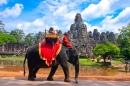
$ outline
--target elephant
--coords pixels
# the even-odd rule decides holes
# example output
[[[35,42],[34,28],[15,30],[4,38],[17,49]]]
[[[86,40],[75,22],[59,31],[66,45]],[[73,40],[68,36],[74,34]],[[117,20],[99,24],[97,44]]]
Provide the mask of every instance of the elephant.
[[[70,82],[69,71],[69,69],[68,62],[74,65],[72,66],[75,66],[75,80],[77,84],[78,82],[79,66],[79,56],[77,50],[75,48],[71,49],[68,49],[69,53],[66,54],[66,48],[63,44],[59,53],[56,57],[56,59],[52,61],[52,66],[48,66],[46,65],[45,60],[42,60],[39,55],[39,50],[38,52],[39,45],[37,44],[34,45],[28,48],[27,52],[26,53],[23,65],[24,71],[24,76],[25,74],[25,63],[27,58],[27,63],[29,72],[28,76],[28,80],[33,81],[35,80],[37,71],[41,68],[49,68],[51,67],[51,70],[47,78],[48,81],[53,81],[53,77],[59,65],[61,65],[62,68],[64,73],[64,82]]]

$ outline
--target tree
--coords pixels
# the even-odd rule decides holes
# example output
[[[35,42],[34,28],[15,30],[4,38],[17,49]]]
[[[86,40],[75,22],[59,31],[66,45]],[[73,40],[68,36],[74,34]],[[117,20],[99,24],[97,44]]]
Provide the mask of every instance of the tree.
[[[4,44],[12,42],[11,43],[17,42],[15,37],[13,35],[2,33],[0,33],[0,44]]]
[[[29,46],[31,46],[34,42],[34,37],[32,33],[30,33],[26,35],[24,43],[25,44]]]
[[[117,41],[119,45],[119,47],[121,51],[120,51],[122,55],[125,55],[123,56],[128,57],[126,58],[130,60],[130,25],[126,26],[128,27],[122,27],[122,29],[119,29],[120,33],[118,37]]]
[[[0,32],[5,33],[6,33],[6,29],[5,31],[4,27],[5,26],[1,20],[0,21]]]
[[[115,33],[116,40],[118,38],[119,34],[120,33]]]
[[[101,44],[97,44],[94,48],[93,50],[93,54],[97,56],[101,55],[103,57],[105,64],[106,62],[106,60],[105,60],[107,56],[112,55],[110,56],[117,55],[120,53],[120,50],[117,45],[114,44],[110,42],[105,41],[105,42]]]
[[[24,38],[25,32],[24,34],[23,30],[17,29],[13,30],[12,30],[10,34],[14,36],[16,39],[18,43],[22,43]]]

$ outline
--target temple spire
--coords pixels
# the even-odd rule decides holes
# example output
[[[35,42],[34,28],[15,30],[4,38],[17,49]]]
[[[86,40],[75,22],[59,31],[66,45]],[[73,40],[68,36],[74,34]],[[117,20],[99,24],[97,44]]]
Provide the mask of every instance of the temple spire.
[[[75,17],[75,23],[81,23],[82,21],[81,14],[79,13],[77,13]]]

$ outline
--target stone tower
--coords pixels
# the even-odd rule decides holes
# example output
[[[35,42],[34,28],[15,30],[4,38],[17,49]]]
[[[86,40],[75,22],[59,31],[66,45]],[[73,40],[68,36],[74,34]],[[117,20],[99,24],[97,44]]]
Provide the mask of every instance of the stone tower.
[[[105,32],[101,32],[101,33],[97,31],[99,30],[95,29],[94,28],[93,34],[90,30],[90,32],[87,32],[87,26],[83,23],[82,18],[80,13],[77,13],[75,17],[74,22],[75,23],[71,24],[69,34],[70,32],[69,39],[70,37],[72,44],[73,42],[75,46],[79,52],[80,53],[84,55],[92,55],[92,51],[95,45],[101,43],[105,41],[109,41],[116,44],[117,42],[116,43],[116,38],[113,32],[108,32],[110,31]]]
[[[81,14],[79,13],[77,13],[75,17],[75,20],[73,24],[72,24],[70,28],[71,36],[70,40],[71,38],[71,40],[74,44],[77,49],[82,53],[86,53],[86,49],[87,37],[87,29],[86,25],[82,22]]]

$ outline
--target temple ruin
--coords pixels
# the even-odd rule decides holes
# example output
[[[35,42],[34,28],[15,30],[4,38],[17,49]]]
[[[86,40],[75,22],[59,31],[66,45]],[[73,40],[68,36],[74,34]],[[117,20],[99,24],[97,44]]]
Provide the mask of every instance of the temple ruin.
[[[70,31],[69,39],[70,37],[72,44],[73,42],[75,46],[79,52],[79,53],[87,55],[86,54],[88,55],[91,54],[89,55],[93,54],[92,51],[95,45],[101,43],[105,41],[109,41],[115,44],[117,43],[116,40],[116,38],[113,32],[108,32],[110,31],[105,32],[101,32],[101,33],[97,31],[99,30],[95,29],[94,30],[92,33],[91,31],[87,32],[87,26],[83,23],[82,18],[80,13],[77,13],[75,17],[74,23],[72,25],[71,23],[70,29],[69,33]]]
[[[87,28],[88,27],[84,24],[80,13],[77,13],[75,17],[74,22],[75,23],[71,24],[69,32],[69,38],[71,41],[71,43],[73,43],[79,52],[80,54],[85,55],[93,55],[92,51],[95,45],[101,43],[105,41],[109,41],[115,44],[117,43],[116,40],[115,34],[112,32],[106,31],[108,32],[101,32],[101,33],[95,28],[93,32],[89,31],[88,33]],[[43,35],[40,31],[37,38],[37,39],[35,43],[39,43],[39,42],[44,40]],[[59,30],[58,34],[61,38],[63,35],[63,34],[61,30]]]

